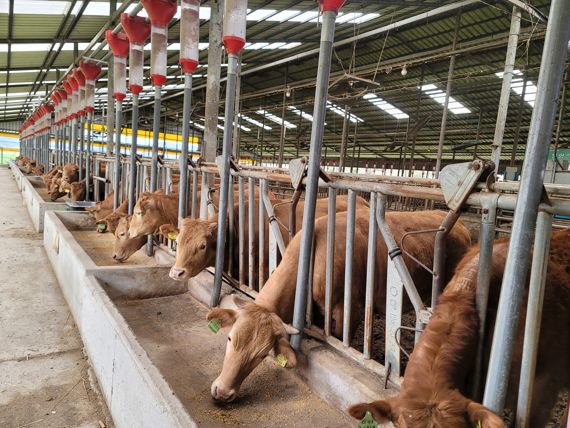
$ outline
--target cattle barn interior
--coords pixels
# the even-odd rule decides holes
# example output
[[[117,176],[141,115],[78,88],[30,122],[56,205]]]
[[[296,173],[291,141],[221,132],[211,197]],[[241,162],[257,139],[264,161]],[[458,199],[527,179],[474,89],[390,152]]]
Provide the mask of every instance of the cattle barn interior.
[[[0,253],[0,427],[216,427],[238,425],[265,427],[570,427],[570,96],[570,0],[0,0],[0,175],[5,201],[0,207],[3,247]]]

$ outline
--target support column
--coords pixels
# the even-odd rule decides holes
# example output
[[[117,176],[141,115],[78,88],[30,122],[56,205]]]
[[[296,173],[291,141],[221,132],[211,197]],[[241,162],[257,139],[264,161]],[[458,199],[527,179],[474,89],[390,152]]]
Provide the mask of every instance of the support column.
[[[445,139],[447,123],[449,100],[451,94],[453,77],[455,64],[456,55],[451,55],[450,61],[445,96],[444,106],[441,124],[438,149],[435,172],[435,179],[439,178],[439,174],[441,167],[443,152],[443,147]],[[456,17],[456,23],[451,51],[455,51],[456,49],[461,19],[461,15],[459,12]]]
[[[497,314],[483,404],[500,415],[504,406],[515,339],[522,299],[528,271],[528,261],[534,227],[536,223],[538,208],[543,192],[543,181],[549,146],[545,142],[551,139],[557,105],[570,36],[570,3],[566,0],[552,0],[541,65],[537,93],[529,131],[519,193],[514,216],[510,243]]]
[[[112,55],[108,60],[107,87],[108,85],[107,98],[107,116],[106,120],[107,138],[107,144],[106,151],[108,156],[110,156],[113,150],[114,141],[113,136],[113,132],[115,124],[114,122],[115,108],[115,104],[113,96],[114,90],[114,76],[113,70],[114,66],[113,64],[114,60]]]
[[[211,11],[209,29],[208,66],[206,88],[205,125],[202,149],[202,157],[209,162],[214,162],[217,154],[218,117],[219,111],[221,62],[222,56],[222,38],[223,4],[223,0],[214,0],[210,2]],[[207,218],[207,199],[208,195],[206,191],[201,191],[200,214],[200,218]],[[206,186],[202,188],[209,188],[213,183],[214,178],[212,174],[205,174],[204,178]]]
[[[494,138],[492,146],[492,160],[495,164],[495,173],[498,173],[505,127],[507,119],[514,65],[515,63],[518,40],[520,32],[521,10],[515,6],[512,11],[512,15],[504,70],[503,79],[496,124]]]
[[[286,108],[287,95],[288,75],[288,67],[286,67],[285,74],[285,81],[284,86],[282,107],[281,124],[281,128],[279,148],[278,165],[279,168],[282,168],[283,165],[284,149],[286,134],[285,118]]]
[[[339,172],[344,172],[345,170],[346,155],[348,138],[349,126],[350,107],[345,105],[345,114],[343,120],[343,127],[342,132],[340,153],[339,164]]]

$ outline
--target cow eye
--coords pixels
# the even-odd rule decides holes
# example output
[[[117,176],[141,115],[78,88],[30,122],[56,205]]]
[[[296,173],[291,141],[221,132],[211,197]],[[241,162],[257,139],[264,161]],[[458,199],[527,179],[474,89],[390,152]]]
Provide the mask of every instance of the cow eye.
[[[124,235],[125,237],[125,232],[121,232],[119,236],[123,237]]]
[[[203,250],[206,248],[206,244],[204,243],[203,242],[200,246],[200,249]]]
[[[231,337],[228,336],[228,341],[231,342]]]

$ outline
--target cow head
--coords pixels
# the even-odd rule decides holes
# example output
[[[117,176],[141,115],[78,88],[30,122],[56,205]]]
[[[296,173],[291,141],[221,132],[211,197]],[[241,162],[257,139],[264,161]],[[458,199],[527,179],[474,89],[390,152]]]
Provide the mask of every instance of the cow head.
[[[96,222],[98,227],[97,228],[98,233],[104,233],[108,232],[114,234],[118,226],[119,222],[123,217],[127,217],[127,213],[119,212],[115,211],[108,215],[104,218]],[[128,229],[124,232],[128,234]]]
[[[64,165],[63,170],[62,180],[70,183],[78,180],[79,171],[79,167],[77,164],[69,163]]]
[[[224,309],[212,309],[206,319],[211,320],[218,319],[222,327],[231,327],[228,337],[222,371],[211,387],[211,394],[214,399],[226,402],[230,402],[235,399],[244,380],[263,360],[272,351],[277,355],[282,354],[287,358],[286,367],[291,368],[295,367],[297,362],[295,353],[289,344],[288,334],[297,334],[296,330],[284,323],[278,315],[263,308],[253,303],[247,303],[244,307],[238,310]]]
[[[218,224],[216,219],[204,220],[185,218],[182,223],[182,227],[176,238],[177,246],[175,263],[169,272],[170,277],[176,280],[185,280],[193,277],[199,274],[202,270],[215,264]],[[161,228],[161,233],[168,237],[168,234],[175,232],[175,228],[171,225],[163,225]]]
[[[156,233],[163,222],[163,218],[157,207],[157,200],[151,195],[142,195],[138,200],[133,210],[133,214],[129,228],[129,237],[134,238],[155,233]]]
[[[129,224],[131,217],[124,216],[118,220],[115,232],[115,236],[113,254],[113,259],[121,263],[125,261],[133,254],[145,245],[147,240],[145,235],[134,238],[129,238],[128,234]]]
[[[86,193],[85,184],[85,180],[82,180],[82,181],[70,183],[68,186],[65,186],[66,190],[67,188],[69,189],[70,197],[71,201],[81,201],[85,199]]]
[[[391,421],[396,428],[421,428],[429,426],[436,427],[447,427],[468,428],[472,427],[491,428],[501,428],[505,427],[503,420],[490,410],[480,404],[466,398],[457,390],[448,390],[441,394],[427,398],[420,397],[416,394],[407,394],[406,390],[398,396],[369,403],[363,403],[351,406],[348,410],[355,419],[362,419],[368,410],[377,422],[382,423]]]

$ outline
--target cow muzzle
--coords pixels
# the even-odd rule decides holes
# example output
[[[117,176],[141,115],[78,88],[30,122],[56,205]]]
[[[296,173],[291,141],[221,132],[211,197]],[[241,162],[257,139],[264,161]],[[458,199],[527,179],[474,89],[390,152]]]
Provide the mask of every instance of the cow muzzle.
[[[169,275],[172,279],[177,280],[184,280],[187,276],[187,270],[184,268],[178,268],[174,266],[170,269]]]
[[[237,392],[233,389],[226,389],[221,386],[217,380],[211,385],[211,395],[215,400],[224,402],[228,403],[233,401],[237,397]]]

